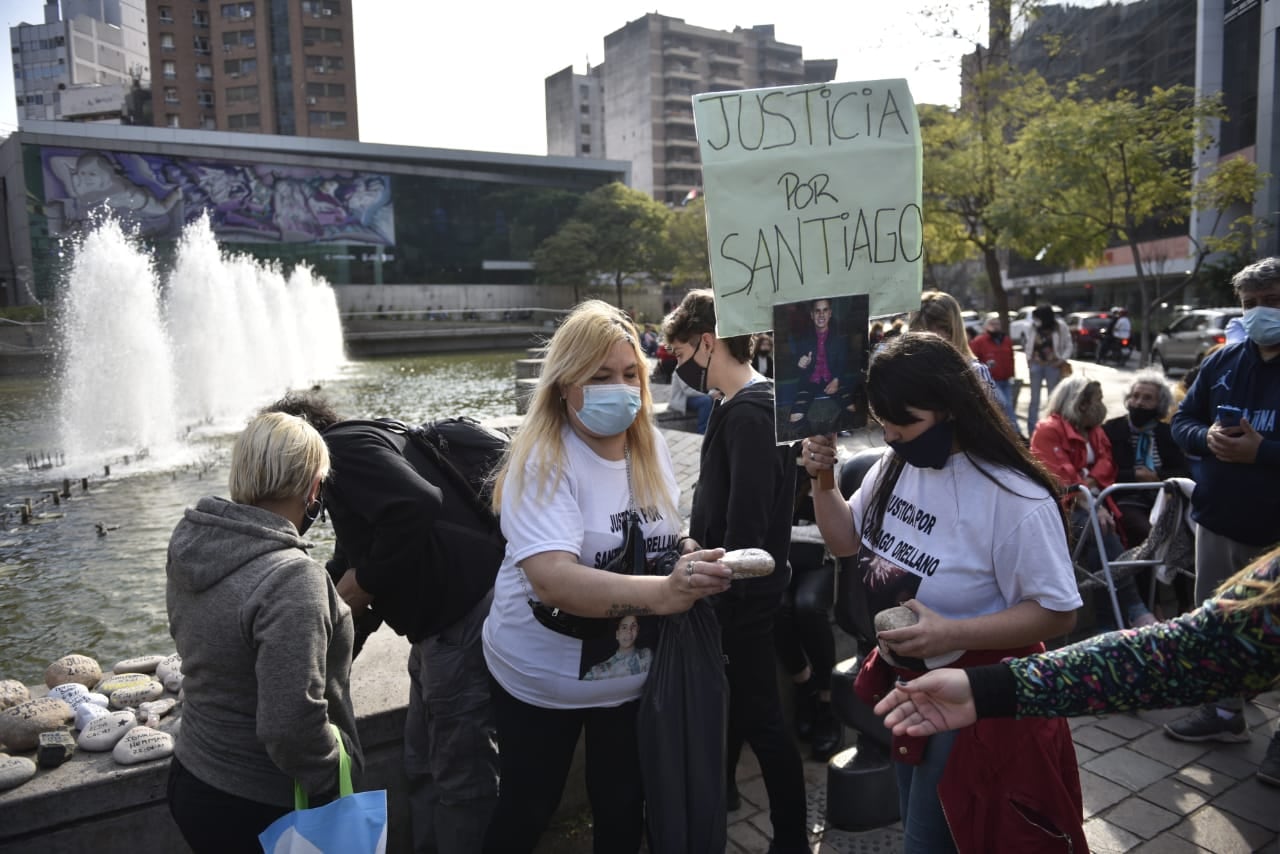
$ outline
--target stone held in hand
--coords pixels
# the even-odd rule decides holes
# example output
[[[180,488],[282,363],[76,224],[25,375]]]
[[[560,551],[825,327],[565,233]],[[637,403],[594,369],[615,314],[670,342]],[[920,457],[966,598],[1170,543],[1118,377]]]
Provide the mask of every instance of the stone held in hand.
[[[87,751],[100,752],[110,750],[132,729],[137,726],[137,718],[131,710],[113,711],[104,716],[91,721],[81,731],[77,741],[79,747]]]
[[[154,673],[160,662],[165,660],[167,656],[159,655],[149,655],[130,658],[115,664],[112,670],[115,674],[132,673],[142,673],[149,674]]]
[[[757,548],[746,548],[727,552],[718,561],[732,570],[732,576],[734,580],[754,578],[770,575],[775,570],[775,562],[773,558],[767,551]]]
[[[50,688],[69,682],[76,682],[92,689],[102,678],[101,666],[93,659],[87,656],[76,654],[71,654],[58,659],[50,664],[45,672],[45,685]]]
[[[65,701],[55,698],[44,697],[17,705],[0,713],[0,742],[12,750],[23,751],[35,749],[38,745],[40,733],[60,728],[73,720],[74,714],[70,706]]]
[[[29,781],[36,774],[36,763],[29,758],[21,757],[14,757],[0,754],[0,791],[10,789]]]
[[[31,699],[29,691],[25,684],[17,680],[0,680],[0,711],[7,709],[28,701]]]
[[[47,768],[57,767],[69,760],[74,753],[77,745],[75,739],[65,729],[40,733],[37,754],[37,761],[40,767]]]
[[[880,611],[875,615],[874,622],[876,633],[915,625],[919,619],[917,614],[904,606],[896,606]],[[910,669],[924,669],[923,663],[918,659],[896,658],[885,643],[879,643],[878,647],[880,654],[890,665]]]
[[[95,691],[109,696],[120,689],[146,686],[154,680],[150,674],[138,673],[130,673],[126,674],[109,674],[96,685]]]
[[[147,684],[131,687],[121,688],[110,693],[110,704],[113,708],[120,709],[138,706],[141,703],[152,701],[164,695],[164,687],[158,682],[151,680]]]
[[[139,726],[130,730],[115,746],[112,753],[113,758],[118,764],[129,765],[170,756],[173,751],[174,738],[170,734],[143,726]]]

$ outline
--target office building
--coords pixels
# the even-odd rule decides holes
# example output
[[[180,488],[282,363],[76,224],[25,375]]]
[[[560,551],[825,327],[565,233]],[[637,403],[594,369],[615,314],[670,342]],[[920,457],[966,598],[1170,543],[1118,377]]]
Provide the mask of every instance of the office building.
[[[352,140],[358,139],[358,126],[352,15],[350,0],[195,0],[146,0],[150,37],[154,125],[162,127],[232,131]]]
[[[48,0],[44,8],[44,23],[21,23],[9,29],[18,120],[44,120],[119,121],[124,102],[133,75],[144,82],[150,79],[150,58],[147,46],[146,13],[142,0],[61,0]]]
[[[572,66],[546,78],[546,114],[549,155],[607,158],[632,162],[633,185],[658,199],[675,205],[701,190],[701,169],[691,99],[697,93],[832,81],[836,74],[836,60],[805,61],[801,47],[777,41],[772,24],[724,31],[692,26],[679,19],[651,12],[604,37],[604,63],[589,68],[586,74],[574,74]]]

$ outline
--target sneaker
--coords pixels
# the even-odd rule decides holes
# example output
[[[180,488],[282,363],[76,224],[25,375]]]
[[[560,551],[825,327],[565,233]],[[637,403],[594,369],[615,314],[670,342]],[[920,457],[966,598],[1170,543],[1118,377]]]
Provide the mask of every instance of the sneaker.
[[[1237,712],[1228,718],[1223,718],[1213,704],[1206,704],[1199,707],[1191,714],[1179,720],[1166,724],[1164,728],[1168,736],[1182,741],[1195,742],[1212,740],[1224,742],[1245,742],[1249,740],[1248,727],[1241,712]]]
[[[1259,766],[1257,776],[1260,781],[1272,786],[1280,786],[1280,734],[1273,736],[1268,744],[1265,756]]]

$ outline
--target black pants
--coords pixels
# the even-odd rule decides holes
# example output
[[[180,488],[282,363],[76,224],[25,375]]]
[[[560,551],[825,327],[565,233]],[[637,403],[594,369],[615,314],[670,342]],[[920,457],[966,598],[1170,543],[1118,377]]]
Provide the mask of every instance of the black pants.
[[[830,613],[834,598],[834,566],[829,563],[820,563],[815,566],[806,566],[793,562],[791,583],[784,595],[776,618],[775,639],[778,656],[787,672],[793,676],[800,673],[808,666],[812,669],[813,685],[820,691],[830,690],[831,671],[835,665],[835,643]]]
[[[195,854],[261,854],[262,849],[257,836],[280,817],[293,811],[289,808],[264,804],[224,792],[205,783],[182,766],[175,755],[171,760],[167,789],[169,809],[185,840]]]
[[[773,828],[773,846],[769,849],[778,853],[809,851],[806,827],[806,795],[801,756],[785,725],[778,688],[774,648],[774,618],[779,606],[780,596],[735,596],[729,594],[717,598],[716,612],[722,626],[722,642],[730,693],[727,778],[732,780],[737,757],[736,745],[749,744],[759,763],[769,801],[770,818]]]
[[[643,798],[636,730],[637,700],[615,708],[547,709],[522,703],[491,679],[493,709],[498,732],[501,779],[498,800],[485,838],[484,851],[488,854],[520,854],[533,851],[558,806],[580,733],[586,728],[586,786],[593,817],[593,851],[597,854],[630,854],[639,850],[643,832]]]

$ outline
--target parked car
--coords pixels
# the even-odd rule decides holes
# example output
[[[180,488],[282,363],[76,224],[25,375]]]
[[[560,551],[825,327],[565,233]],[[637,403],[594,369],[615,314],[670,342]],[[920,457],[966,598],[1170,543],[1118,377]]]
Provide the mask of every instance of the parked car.
[[[1240,307],[1224,307],[1193,310],[1177,318],[1157,336],[1152,348],[1152,364],[1164,370],[1177,369],[1187,370],[1198,365],[1209,348],[1226,342],[1225,329],[1230,320],[1243,314]]]
[[[1015,346],[1020,347],[1026,352],[1032,332],[1033,322],[1032,315],[1035,310],[1036,306],[1027,306],[1018,310],[1016,317],[1010,322],[1008,331],[1014,342]],[[1052,308],[1057,318],[1063,319],[1064,313],[1060,306],[1054,305]]]
[[[1094,358],[1111,320],[1109,312],[1094,310],[1073,312],[1065,317],[1072,336],[1075,358]]]
[[[982,333],[985,321],[985,315],[973,310],[966,310],[961,312],[961,317],[965,327],[968,338],[972,340],[973,338]]]

